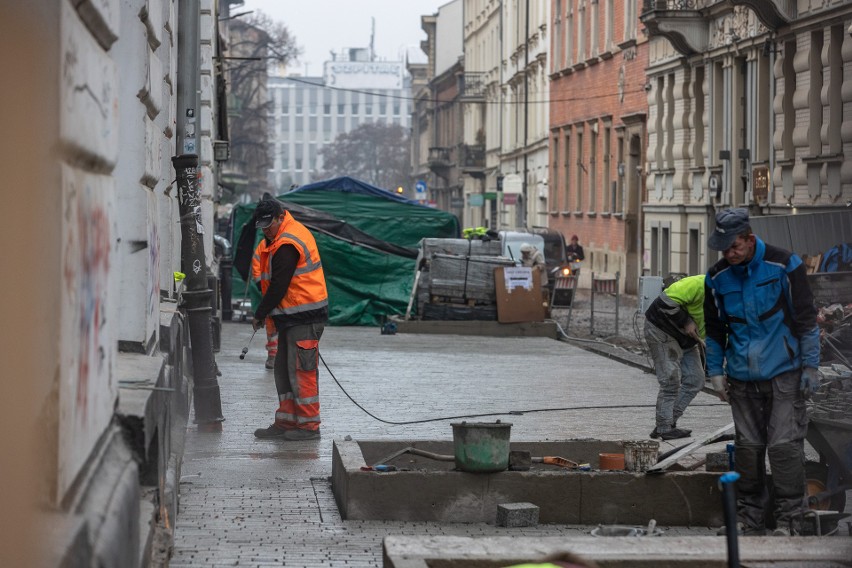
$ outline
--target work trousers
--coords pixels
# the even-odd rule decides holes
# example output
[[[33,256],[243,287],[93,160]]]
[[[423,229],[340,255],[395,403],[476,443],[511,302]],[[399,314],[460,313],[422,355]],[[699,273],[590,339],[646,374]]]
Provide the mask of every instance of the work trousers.
[[[278,347],[278,331],[272,318],[271,317],[266,319],[265,323],[267,338],[266,349],[269,357],[276,358]]]
[[[324,324],[308,324],[292,326],[278,326],[279,338],[279,346],[274,366],[274,374],[279,403],[274,422],[281,428],[292,429],[318,430],[320,426],[320,405],[318,387],[318,365],[319,361],[318,344],[324,329]]]
[[[675,339],[647,320],[644,327],[644,336],[653,360],[659,385],[656,409],[656,427],[659,434],[670,431],[704,384],[705,374],[698,346],[683,350]]]
[[[807,429],[806,405],[800,390],[800,369],[779,375],[771,380],[759,381],[741,381],[728,378],[729,396],[736,430],[735,451],[736,470],[741,476],[737,483],[738,520],[748,528],[762,529],[765,525],[766,474],[765,459],[768,454],[775,497],[775,518],[777,526],[799,531],[805,506],[804,440]]]

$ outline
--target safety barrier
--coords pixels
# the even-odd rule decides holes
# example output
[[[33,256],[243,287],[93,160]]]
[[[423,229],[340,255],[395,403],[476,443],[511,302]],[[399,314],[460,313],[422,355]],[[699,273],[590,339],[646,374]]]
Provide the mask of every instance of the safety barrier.
[[[590,333],[594,335],[595,295],[606,294],[615,297],[615,311],[598,311],[599,314],[615,314],[615,335],[618,334],[619,327],[620,271],[615,273],[615,277],[606,277],[600,278],[592,271],[591,299],[590,304],[591,313],[590,318]]]
[[[555,277],[550,300],[550,308],[569,308],[568,317],[565,329],[566,334],[570,327],[579,276],[574,274],[564,276],[560,275]]]

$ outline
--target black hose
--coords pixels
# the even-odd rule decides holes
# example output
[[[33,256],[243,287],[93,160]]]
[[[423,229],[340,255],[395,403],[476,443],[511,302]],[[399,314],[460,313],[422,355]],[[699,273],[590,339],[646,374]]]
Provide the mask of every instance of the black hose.
[[[719,483],[722,493],[724,520],[725,518],[728,564],[728,568],[740,568],[738,546],[738,538],[736,508],[736,493],[734,484],[740,476],[735,472],[729,472],[719,477]]]
[[[340,389],[353,404],[372,418],[380,422],[391,425],[406,425],[474,418],[494,416],[521,415],[529,413],[557,411],[590,410],[613,409],[646,408],[655,408],[657,404],[616,405],[549,408],[518,410],[499,412],[463,415],[442,417],[409,421],[390,421],[378,417],[366,409],[351,396],[336,378],[320,353],[319,357],[329,374]],[[727,403],[717,403],[713,404],[694,404],[690,407],[703,406],[727,406]]]

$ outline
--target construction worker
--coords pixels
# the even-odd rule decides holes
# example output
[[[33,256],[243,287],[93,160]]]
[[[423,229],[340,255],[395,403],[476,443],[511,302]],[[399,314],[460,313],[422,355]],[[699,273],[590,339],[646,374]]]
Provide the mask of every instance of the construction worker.
[[[791,252],[765,243],[752,233],[747,208],[721,210],[716,216],[716,226],[708,241],[709,248],[722,252],[723,257],[706,274],[705,315],[707,326],[707,374],[720,399],[729,401],[735,426],[735,468],[740,477],[737,483],[737,529],[740,534],[765,535],[764,499],[767,488],[765,459],[768,455],[774,489],[776,536],[787,536],[800,532],[805,503],[804,440],[807,428],[806,400],[819,386],[820,345],[817,312],[802,260]]]
[[[278,332],[272,318],[266,318],[265,323],[266,333],[267,337],[266,348],[268,356],[265,365],[265,369],[273,369],[278,347]],[[261,292],[261,295],[265,294],[269,284],[269,280],[261,277],[265,275],[261,269],[260,258],[260,252],[261,248],[271,243],[262,241],[258,245],[254,252],[251,263],[251,282],[247,283],[247,286],[253,282],[257,284]],[[265,274],[269,277],[269,272]]]
[[[527,267],[538,267],[540,274],[540,279],[542,287],[546,287],[548,283],[548,279],[546,263],[543,253],[536,247],[528,243],[523,243],[520,248],[521,256],[521,265]]]
[[[255,215],[256,227],[262,230],[265,238],[258,251],[262,279],[269,282],[252,321],[253,329],[258,331],[267,318],[272,319],[279,334],[279,347],[274,363],[274,374],[279,403],[273,425],[254,431],[257,438],[278,438],[291,441],[315,439],[320,437],[320,407],[318,385],[319,341],[328,318],[328,296],[321,262],[315,239],[306,227],[294,219],[277,199],[266,199],[259,202]]]
[[[704,384],[704,370],[701,354],[705,334],[704,317],[704,274],[680,279],[665,288],[646,311],[645,316],[644,336],[653,360],[659,387],[656,409],[656,425],[649,437],[667,440],[689,437],[692,430],[678,428],[676,423]]]

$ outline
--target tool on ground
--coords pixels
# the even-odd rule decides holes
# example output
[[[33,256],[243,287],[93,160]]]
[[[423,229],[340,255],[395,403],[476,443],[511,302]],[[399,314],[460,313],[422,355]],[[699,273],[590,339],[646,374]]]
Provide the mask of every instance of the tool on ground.
[[[719,485],[722,493],[723,505],[723,511],[726,529],[725,531],[727,544],[728,568],[739,568],[740,565],[739,560],[736,507],[736,495],[734,484],[741,476],[735,472],[729,472],[719,477]]]
[[[531,460],[534,463],[540,463],[559,466],[560,467],[570,469],[578,469],[582,465],[578,463],[559,456],[546,456],[542,457],[532,457]]]
[[[242,349],[240,356],[239,355],[240,360],[244,360],[247,353],[250,345],[257,331],[257,329],[255,329],[251,336],[250,340],[249,341],[246,346]]]
[[[734,423],[730,423],[709,435],[681,448],[674,453],[665,457],[661,456],[660,461],[655,465],[647,470],[646,474],[663,473],[670,466],[675,463],[683,457],[691,453],[702,446],[720,441],[733,431],[734,427]]]

